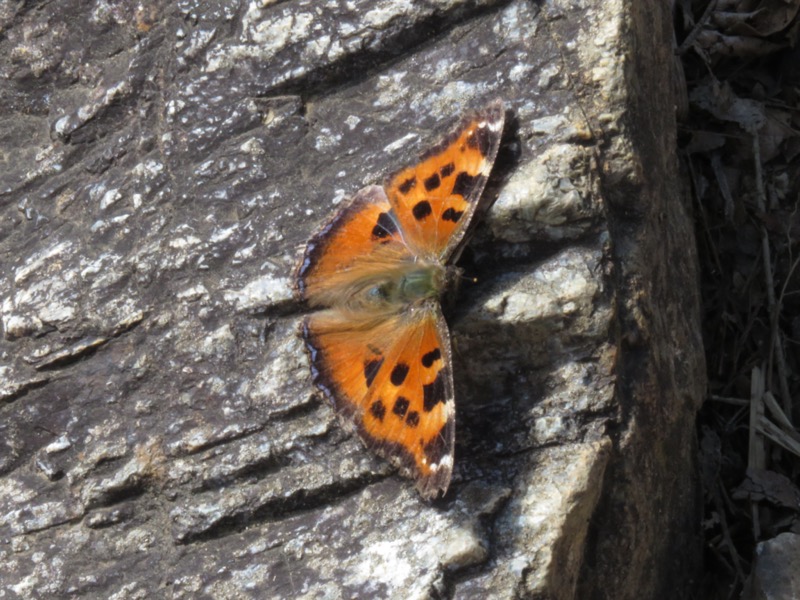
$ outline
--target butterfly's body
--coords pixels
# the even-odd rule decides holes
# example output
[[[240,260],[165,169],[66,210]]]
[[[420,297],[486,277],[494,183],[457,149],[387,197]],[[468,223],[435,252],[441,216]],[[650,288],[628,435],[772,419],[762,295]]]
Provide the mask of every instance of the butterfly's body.
[[[354,424],[366,444],[416,478],[422,497],[431,498],[448,488],[453,466],[454,416],[452,365],[449,335],[438,300],[458,276],[459,269],[453,265],[465,242],[471,220],[482,206],[479,199],[496,154],[503,125],[503,104],[497,100],[465,122],[441,144],[429,152],[418,165],[404,169],[389,179],[385,186],[369,186],[359,191],[350,203],[310,240],[298,276],[298,290],[311,307],[323,309],[305,318],[302,332],[310,355],[313,378],[346,421]]]
[[[376,283],[368,291],[368,297],[380,306],[395,307],[414,304],[425,299],[438,297],[443,290],[447,272],[446,268],[438,264],[427,264],[421,261],[406,265],[396,273],[391,274],[385,281]]]

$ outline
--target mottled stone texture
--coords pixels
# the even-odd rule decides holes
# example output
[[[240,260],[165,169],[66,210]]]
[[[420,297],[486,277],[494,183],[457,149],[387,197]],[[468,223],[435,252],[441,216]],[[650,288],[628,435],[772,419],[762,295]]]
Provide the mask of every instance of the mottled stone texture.
[[[692,229],[676,173],[669,14],[665,5],[621,1],[438,0],[91,2],[64,0],[50,3],[0,2],[0,565],[0,598],[616,598],[679,597],[689,589],[696,545],[693,420],[704,387]],[[347,196],[411,161],[465,112],[496,97],[506,100],[511,124],[488,192],[500,196],[461,259],[468,275],[450,315],[457,397],[456,469],[448,496],[430,505],[346,432],[312,385],[296,326],[303,309],[293,299],[291,279],[305,241]]]

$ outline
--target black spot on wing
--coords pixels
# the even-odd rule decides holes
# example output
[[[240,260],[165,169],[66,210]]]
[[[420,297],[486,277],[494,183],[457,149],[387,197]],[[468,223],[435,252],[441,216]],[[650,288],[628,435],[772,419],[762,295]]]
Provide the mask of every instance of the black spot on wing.
[[[491,148],[492,142],[492,135],[488,127],[484,126],[476,128],[476,129],[470,137],[469,135],[467,142],[469,146],[478,150],[482,156],[487,156]]]
[[[457,175],[454,184],[452,193],[455,194],[460,195],[466,199],[469,199],[469,192],[475,187],[482,176],[473,176],[463,171]]]
[[[378,186],[370,186],[357,192],[351,203],[345,206],[323,227],[312,237],[307,246],[303,260],[298,273],[298,288],[303,298],[307,298],[308,277],[313,275],[323,256],[329,252],[331,239],[351,222],[352,218],[369,205],[383,200],[383,194]]]
[[[381,359],[365,361],[364,366],[364,375],[367,387],[371,386],[374,380],[384,361],[382,357]]]
[[[412,411],[407,414],[405,422],[408,426],[413,428],[419,425],[420,418],[418,411]]]
[[[369,409],[371,414],[379,421],[383,421],[385,415],[386,409],[381,399],[379,399],[374,401],[371,405]]]
[[[427,217],[432,213],[432,209],[430,203],[424,200],[417,203],[412,209],[412,213],[414,217],[417,221],[421,221]]]
[[[423,407],[426,412],[432,411],[438,403],[442,403],[446,402],[444,373],[446,369],[442,369],[438,373],[436,377],[432,383],[423,386]]]
[[[395,386],[400,386],[404,382],[409,371],[409,365],[400,362],[396,364],[391,373],[390,378],[391,383]]]
[[[435,173],[423,181],[425,189],[429,192],[438,188],[441,182],[438,174]]]
[[[457,223],[463,215],[463,211],[457,211],[451,207],[447,209],[442,213],[442,219],[446,221],[452,221],[453,223]]]
[[[452,162],[440,168],[440,174],[442,178],[445,178],[449,176],[453,173],[455,169],[455,166]]]
[[[412,176],[404,181],[398,186],[398,190],[403,194],[408,194],[409,191],[415,187],[416,183],[416,178]]]
[[[422,364],[425,368],[430,368],[437,359],[438,361],[441,357],[441,352],[439,348],[436,348],[431,351],[423,355],[421,360]]]
[[[393,236],[397,231],[397,224],[390,214],[386,212],[382,212],[379,216],[377,222],[372,231],[372,237],[376,239],[384,239]]]
[[[401,418],[405,416],[410,404],[409,400],[402,396],[399,396],[396,400],[393,406],[392,411],[395,415],[397,415]]]

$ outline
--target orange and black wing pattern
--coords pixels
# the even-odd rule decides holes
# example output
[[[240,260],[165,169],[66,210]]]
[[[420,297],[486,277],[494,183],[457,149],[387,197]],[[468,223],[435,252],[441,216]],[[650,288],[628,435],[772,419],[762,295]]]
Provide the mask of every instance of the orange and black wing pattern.
[[[389,178],[385,186],[367,186],[309,241],[296,277],[299,294],[310,307],[323,309],[304,317],[302,334],[308,352],[314,383],[325,393],[345,422],[353,426],[365,444],[415,479],[421,495],[428,500],[446,492],[452,476],[455,426],[454,391],[449,333],[438,300],[448,280],[448,263],[456,259],[474,218],[488,203],[480,199],[498,150],[504,122],[504,105],[498,99],[465,119],[460,126],[414,165]]]
[[[329,307],[343,304],[345,297],[359,281],[368,281],[371,276],[378,276],[412,256],[399,231],[389,203],[382,186],[369,186],[360,190],[345,207],[338,212],[335,217],[310,239],[297,275],[297,284],[301,296],[311,307]]]
[[[338,311],[322,311],[306,317],[302,332],[311,358],[313,381],[329,398],[344,421],[354,425],[357,432],[368,447],[400,468],[403,473],[416,479],[418,489],[424,498],[430,499],[447,490],[452,473],[455,423],[454,418],[454,401],[449,334],[437,302],[431,301],[416,310],[404,312],[382,320],[344,318]]]
[[[401,170],[390,177],[385,186],[387,195],[406,243],[417,255],[446,262],[452,257],[467,232],[470,222],[481,204],[481,196],[497,154],[502,134],[505,114],[502,101],[496,100],[477,112],[465,118],[459,126],[439,144],[423,155],[417,164]]]

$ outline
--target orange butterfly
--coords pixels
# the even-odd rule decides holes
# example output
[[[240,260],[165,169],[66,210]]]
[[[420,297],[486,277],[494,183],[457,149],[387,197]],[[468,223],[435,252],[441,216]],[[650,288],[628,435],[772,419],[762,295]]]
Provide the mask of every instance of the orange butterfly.
[[[298,274],[298,292],[311,307],[323,309],[304,318],[302,333],[309,354],[313,379],[345,421],[352,423],[367,446],[417,480],[417,489],[427,500],[447,491],[452,472],[455,424],[454,391],[449,333],[438,300],[460,272],[454,265],[463,248],[474,216],[491,206],[491,200],[479,200],[497,154],[504,123],[503,101],[496,100],[468,118],[451,134],[420,158],[420,162],[389,177],[384,186],[367,186],[309,241]]]

